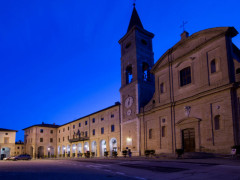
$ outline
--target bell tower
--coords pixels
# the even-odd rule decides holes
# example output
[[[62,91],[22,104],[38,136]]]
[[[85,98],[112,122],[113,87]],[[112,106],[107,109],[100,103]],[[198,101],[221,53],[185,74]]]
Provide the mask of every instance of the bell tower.
[[[151,67],[154,65],[153,51],[152,48],[152,39],[154,35],[144,29],[134,4],[134,5],[129,25],[126,34],[118,41],[121,46],[121,86],[120,90],[121,100],[121,110],[122,144],[122,150],[126,149],[131,149],[134,155],[138,155],[140,150],[139,146],[140,136],[140,123],[137,115],[140,111],[140,108],[146,105],[152,97],[154,92],[154,76],[150,72]]]

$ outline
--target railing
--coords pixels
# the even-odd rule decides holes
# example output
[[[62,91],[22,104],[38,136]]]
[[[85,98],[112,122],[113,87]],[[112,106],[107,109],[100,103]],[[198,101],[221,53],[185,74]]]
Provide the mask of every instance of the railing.
[[[69,139],[70,144],[71,143],[73,142],[84,141],[89,140],[89,137],[76,137],[78,138]]]

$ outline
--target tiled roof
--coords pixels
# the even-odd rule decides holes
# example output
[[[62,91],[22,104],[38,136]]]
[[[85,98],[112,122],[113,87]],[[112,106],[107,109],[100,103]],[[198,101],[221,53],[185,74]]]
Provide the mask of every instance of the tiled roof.
[[[29,127],[23,129],[23,130],[33,127],[37,127],[35,126],[40,127],[45,127],[54,128],[58,128],[59,126],[60,125],[50,124],[35,124],[37,125],[33,125]]]

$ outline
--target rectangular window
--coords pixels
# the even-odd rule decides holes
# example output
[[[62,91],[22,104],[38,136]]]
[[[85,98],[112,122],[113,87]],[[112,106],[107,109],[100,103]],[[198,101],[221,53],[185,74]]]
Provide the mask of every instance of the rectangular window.
[[[92,130],[92,134],[94,137],[95,133],[95,129]]]
[[[154,130],[150,129],[149,130],[149,139],[152,139],[152,131]]]
[[[101,120],[102,121],[105,119],[102,117]]]
[[[79,127],[81,127],[81,123],[79,123]]]
[[[59,141],[60,143],[60,139],[59,137]]]
[[[9,143],[9,137],[4,137],[4,143],[7,144]]]
[[[43,129],[40,129],[40,133],[43,133]]]
[[[114,118],[114,114],[111,114],[111,118]]]
[[[65,132],[65,128],[63,128],[63,132]]]
[[[111,132],[114,132],[115,130],[115,126],[113,125],[111,125]]]
[[[63,141],[64,143],[64,139],[65,139],[63,136]]]
[[[89,124],[88,123],[88,121],[85,121],[85,125]]]
[[[68,135],[68,139],[69,141],[69,137]]]
[[[165,137],[166,135],[166,127],[164,126],[162,126],[162,137]]]
[[[88,132],[86,130],[85,132],[85,137],[87,137],[88,136]]]
[[[50,130],[50,133],[53,134],[53,130]]]
[[[101,134],[104,134],[104,128],[102,126],[101,130]]]
[[[68,131],[70,129],[68,125]]]
[[[92,121],[92,123],[95,123],[95,118],[93,118]]]
[[[160,94],[163,94],[164,92],[164,83],[161,83],[160,86]]]
[[[187,67],[183,69],[180,71],[180,86],[183,86],[191,83],[191,68],[189,67]]]
[[[59,132],[60,134],[60,129]]]
[[[5,135],[8,135],[8,133],[5,133]]]
[[[73,125],[73,129],[75,129],[75,125]]]
[[[43,142],[43,138],[40,138],[40,142]]]
[[[53,141],[53,138],[50,138],[50,143],[54,142]]]
[[[32,137],[30,140],[32,144]]]

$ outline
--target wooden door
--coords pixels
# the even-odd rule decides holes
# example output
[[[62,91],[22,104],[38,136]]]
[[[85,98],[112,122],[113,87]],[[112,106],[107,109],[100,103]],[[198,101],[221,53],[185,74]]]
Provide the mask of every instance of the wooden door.
[[[195,132],[193,128],[188,128],[190,129],[185,129],[182,131],[183,147],[184,151],[187,152],[194,152],[195,150]]]

